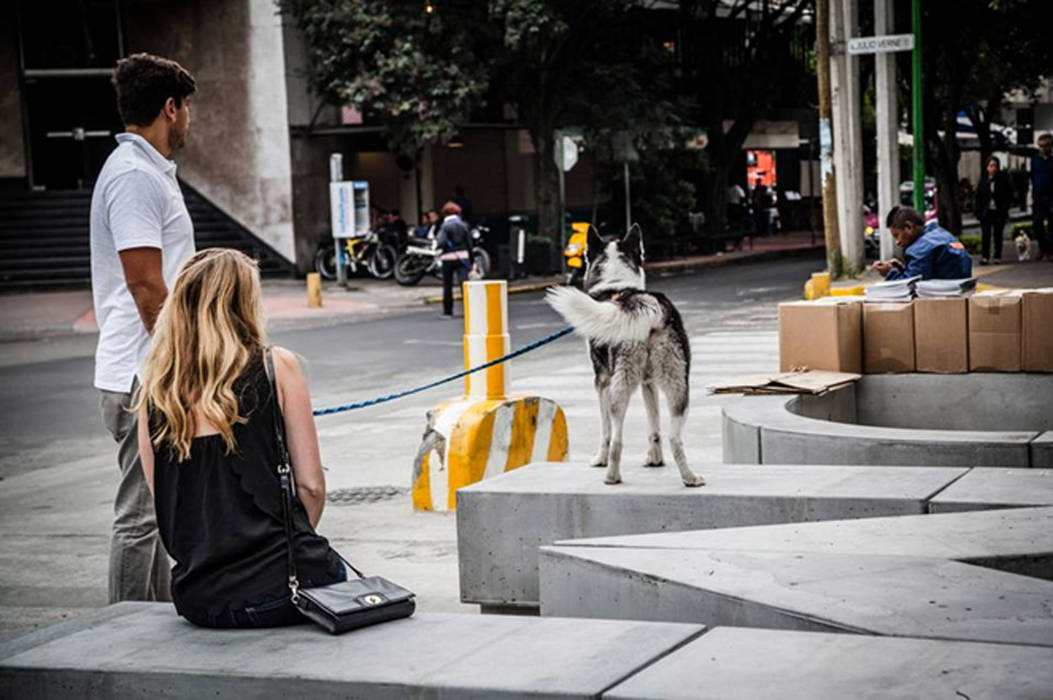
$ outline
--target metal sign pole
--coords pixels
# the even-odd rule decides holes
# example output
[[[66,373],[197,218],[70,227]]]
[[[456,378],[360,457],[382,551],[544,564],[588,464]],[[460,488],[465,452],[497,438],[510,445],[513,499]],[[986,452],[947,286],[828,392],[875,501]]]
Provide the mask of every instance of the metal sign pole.
[[[912,0],[912,25],[914,40],[912,63],[913,143],[913,157],[914,207],[924,218],[925,212],[925,149],[924,120],[922,100],[922,27],[921,0]]]
[[[336,277],[339,285],[346,288],[348,282],[346,268],[343,262],[343,239],[334,237],[333,241],[335,253],[334,262],[336,269]],[[330,172],[331,182],[339,182],[343,181],[343,156],[339,153],[333,153],[330,157]]]
[[[631,217],[630,184],[630,173],[628,160],[626,160],[623,165],[624,190],[625,202],[626,233],[630,229],[632,224]]]

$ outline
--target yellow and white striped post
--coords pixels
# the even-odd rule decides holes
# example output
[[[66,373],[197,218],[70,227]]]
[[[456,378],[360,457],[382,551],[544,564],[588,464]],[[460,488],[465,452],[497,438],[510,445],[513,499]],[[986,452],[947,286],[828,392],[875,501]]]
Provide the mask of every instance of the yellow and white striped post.
[[[534,396],[506,397],[509,381],[509,363],[505,362],[466,376],[465,394],[462,399],[441,403],[428,411],[424,439],[415,461],[412,492],[414,508],[418,510],[454,510],[456,489],[534,462],[566,460],[568,445],[566,419],[561,408],[550,399]],[[510,351],[507,317],[507,289],[505,281],[470,281],[463,284],[465,322],[464,353],[466,369],[497,359]]]
[[[465,281],[462,286],[465,331],[463,336],[465,369],[492,361],[510,352],[510,340],[507,324],[507,283],[503,280]],[[465,398],[478,400],[497,400],[506,398],[506,390],[509,383],[509,368],[506,362],[465,377]]]

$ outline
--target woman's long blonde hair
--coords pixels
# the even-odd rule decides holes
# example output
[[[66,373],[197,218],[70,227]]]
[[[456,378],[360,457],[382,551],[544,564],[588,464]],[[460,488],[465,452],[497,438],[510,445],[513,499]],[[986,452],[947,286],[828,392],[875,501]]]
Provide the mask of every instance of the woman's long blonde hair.
[[[141,390],[138,405],[146,405],[151,416],[150,437],[156,450],[166,446],[179,461],[187,460],[196,428],[193,409],[197,408],[204,419],[219,429],[229,454],[236,448],[233,430],[235,424],[246,422],[239,412],[239,403],[233,387],[249,361],[264,347],[261,321],[260,286],[257,264],[250,258],[237,250],[214,248],[198,252],[184,264],[164,303],[156,323],[150,348],[141,372]]]

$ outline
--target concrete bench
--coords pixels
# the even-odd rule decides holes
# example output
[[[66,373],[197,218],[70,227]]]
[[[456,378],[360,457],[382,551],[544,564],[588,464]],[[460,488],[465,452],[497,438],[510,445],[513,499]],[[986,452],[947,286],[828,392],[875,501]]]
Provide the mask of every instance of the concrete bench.
[[[1050,577],[1053,545],[1048,536],[1053,519],[1052,507],[730,529],[570,542],[540,549],[540,584],[543,615],[689,621],[713,625],[738,625],[814,631],[862,632],[882,635],[1053,646],[1053,582],[1012,571]]]
[[[658,469],[630,468],[624,472],[624,483],[614,487],[603,484],[601,470],[574,463],[546,463],[527,466],[457,491],[457,523],[461,600],[481,604],[485,611],[535,611],[539,605],[537,547],[561,540],[614,535],[925,513],[930,498],[965,473],[963,468],[888,467],[772,466],[746,469],[723,465],[695,465],[708,481],[705,488],[685,489],[672,467]]]
[[[930,500],[929,510],[933,513],[970,511],[988,508],[1001,508],[1031,506],[1053,505],[1053,469],[1015,469],[975,468]]]
[[[612,689],[602,697],[620,700],[717,700],[759,698],[798,700],[865,697],[872,700],[919,698],[1034,700],[1047,697],[1053,685],[1053,650],[1025,646],[850,635],[723,627],[710,631]]]
[[[281,698],[593,698],[702,633],[700,625],[445,614],[424,614],[334,637],[311,625],[273,630],[202,630],[179,619],[169,603],[121,603],[0,646],[0,697],[15,699],[201,698],[208,697],[265,700]]]
[[[860,424],[840,419],[839,400],[827,396],[830,417],[817,418],[803,413],[817,413],[818,409],[805,410],[804,405],[817,403],[813,397],[747,396],[724,406],[722,414],[723,457],[725,463],[826,464],[894,465],[919,464],[935,466],[994,466],[1021,467],[1042,466],[1053,450],[1045,451],[1047,435],[1039,431],[913,429]]]

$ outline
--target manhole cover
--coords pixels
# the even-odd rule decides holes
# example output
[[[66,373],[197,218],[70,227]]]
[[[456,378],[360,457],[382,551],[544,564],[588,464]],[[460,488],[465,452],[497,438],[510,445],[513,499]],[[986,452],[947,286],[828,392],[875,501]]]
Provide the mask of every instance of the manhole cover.
[[[340,489],[336,489],[328,492],[327,497],[328,502],[335,505],[354,505],[392,500],[409,492],[408,488],[392,486],[373,486],[371,487],[360,487]]]

